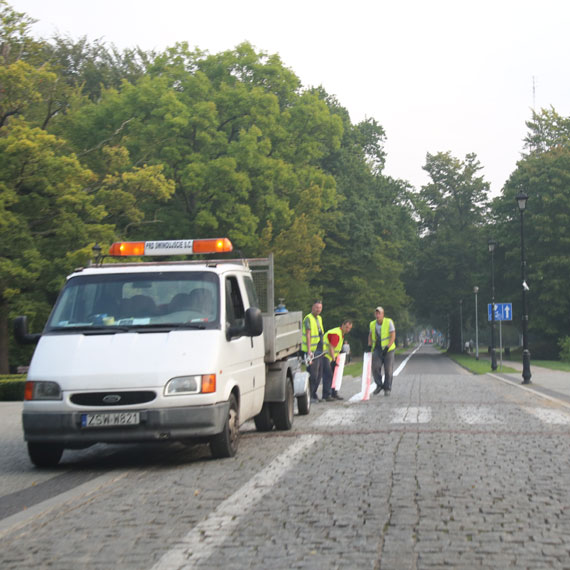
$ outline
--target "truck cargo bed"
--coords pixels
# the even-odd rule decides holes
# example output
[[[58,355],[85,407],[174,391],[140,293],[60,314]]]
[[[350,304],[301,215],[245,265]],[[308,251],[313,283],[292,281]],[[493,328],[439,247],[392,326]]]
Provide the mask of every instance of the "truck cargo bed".
[[[263,319],[265,346],[265,362],[274,362],[281,359],[298,352],[301,348],[301,337],[302,315],[300,311],[271,315],[264,315]]]

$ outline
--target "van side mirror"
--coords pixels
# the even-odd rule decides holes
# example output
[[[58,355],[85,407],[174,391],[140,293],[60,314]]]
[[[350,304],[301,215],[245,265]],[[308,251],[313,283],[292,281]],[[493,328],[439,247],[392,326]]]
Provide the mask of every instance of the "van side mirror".
[[[20,344],[37,344],[42,334],[37,333],[33,334],[28,333],[28,329],[27,316],[19,316],[15,318],[13,323],[14,327],[14,334],[16,341]]]
[[[261,310],[256,307],[251,307],[245,311],[243,323],[242,325],[234,326],[229,327],[226,334],[228,341],[235,337],[246,336],[253,337],[262,335],[263,329],[263,320]]]
[[[245,311],[245,332],[246,336],[255,337],[260,336],[263,332],[263,321],[262,314],[260,309],[256,307],[251,307]]]

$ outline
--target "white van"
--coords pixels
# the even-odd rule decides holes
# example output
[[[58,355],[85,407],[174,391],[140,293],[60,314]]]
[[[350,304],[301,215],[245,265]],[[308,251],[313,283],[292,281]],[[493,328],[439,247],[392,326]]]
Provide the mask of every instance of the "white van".
[[[41,335],[28,335],[25,316],[16,320],[16,336],[22,341],[38,341],[28,372],[23,410],[24,435],[32,462],[38,466],[57,465],[65,448],[82,448],[98,442],[209,441],[213,457],[232,457],[237,449],[240,423],[255,417],[257,429],[290,429],[293,419],[293,398],[298,395],[300,413],[308,413],[309,392],[307,374],[300,373],[301,313],[274,315],[272,303],[263,316],[248,260],[203,260],[199,261],[132,263],[103,263],[77,270],[69,275]],[[112,245],[110,255],[168,255],[232,251],[230,240],[181,240],[162,242],[129,242]],[[268,326],[263,334],[263,319],[268,323],[284,323],[281,327]]]

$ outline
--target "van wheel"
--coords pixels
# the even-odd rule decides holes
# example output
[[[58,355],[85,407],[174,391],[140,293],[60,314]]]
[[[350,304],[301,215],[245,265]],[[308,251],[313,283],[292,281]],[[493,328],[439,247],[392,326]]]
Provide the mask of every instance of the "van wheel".
[[[30,459],[35,466],[40,467],[53,467],[57,465],[61,459],[64,448],[60,445],[51,443],[37,442],[28,442],[28,452]]]
[[[213,458],[226,458],[235,456],[238,447],[239,437],[239,411],[237,401],[235,395],[231,394],[229,400],[229,409],[223,431],[210,439],[210,447]]]
[[[308,382],[307,386],[304,394],[297,397],[297,404],[299,415],[305,415],[309,414],[310,410],[310,405],[311,401],[310,396],[310,387]]]
[[[272,430],[274,426],[274,422],[271,416],[271,412],[270,407],[268,403],[264,403],[261,410],[259,414],[254,417],[254,422],[257,430],[261,432],[266,432]]]
[[[271,403],[271,414],[277,430],[290,430],[293,424],[294,404],[294,394],[292,382],[287,378],[286,387],[285,402]]]

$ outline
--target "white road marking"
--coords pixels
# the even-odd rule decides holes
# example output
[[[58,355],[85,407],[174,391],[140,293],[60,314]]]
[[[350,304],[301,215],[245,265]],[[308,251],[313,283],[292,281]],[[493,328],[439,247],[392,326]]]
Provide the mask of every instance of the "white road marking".
[[[409,360],[419,349],[422,345],[418,345],[413,351],[414,352],[410,353],[393,374],[394,377],[398,376],[405,366]]]
[[[243,517],[254,508],[256,504],[264,498],[287,472],[292,467],[302,459],[304,453],[322,437],[317,435],[302,436],[285,451],[232,495],[225,500],[205,519],[197,525],[173,548],[169,551],[153,566],[152,570],[170,570],[174,568],[191,568],[207,559],[227,538],[232,531],[240,524]]]
[[[504,423],[504,420],[498,417],[494,408],[486,406],[479,406],[474,405],[470,406],[460,406],[455,410],[462,422],[470,425],[493,424],[499,424]]]
[[[364,410],[363,408],[342,408],[334,407],[336,408],[327,410],[313,422],[313,426],[351,425],[357,422],[362,417]]]
[[[427,423],[431,421],[432,416],[430,407],[414,407],[410,406],[405,408],[394,408],[391,423]]]
[[[555,410],[547,408],[538,408],[526,406],[522,408],[527,412],[541,420],[543,422],[549,424],[559,424],[566,425],[570,424],[570,415],[566,412],[559,410]]]

